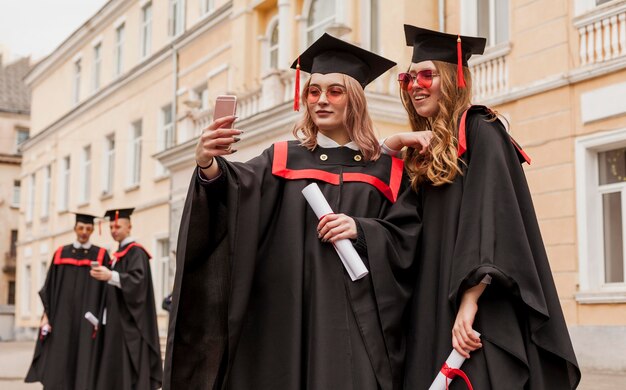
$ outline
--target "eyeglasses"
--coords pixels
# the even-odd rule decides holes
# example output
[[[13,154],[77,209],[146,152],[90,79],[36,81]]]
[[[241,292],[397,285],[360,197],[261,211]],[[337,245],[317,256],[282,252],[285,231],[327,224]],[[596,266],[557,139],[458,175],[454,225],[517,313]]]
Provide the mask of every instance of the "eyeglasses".
[[[324,90],[321,89],[315,86],[309,86],[306,91],[305,94],[307,102],[311,104],[314,104],[318,102],[322,94],[324,92],[329,103],[334,104],[339,103],[347,92],[343,87],[337,86],[332,86]]]
[[[398,76],[398,81],[402,90],[408,91],[412,89],[416,81],[417,85],[421,88],[430,88],[432,85],[433,78],[439,76],[433,70],[427,69],[418,72],[414,75],[409,73],[400,73]]]

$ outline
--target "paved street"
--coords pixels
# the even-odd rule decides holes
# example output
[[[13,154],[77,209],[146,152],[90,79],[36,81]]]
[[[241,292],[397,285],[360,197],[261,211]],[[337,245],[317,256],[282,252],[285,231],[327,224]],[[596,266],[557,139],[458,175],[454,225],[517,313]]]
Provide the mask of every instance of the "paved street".
[[[34,346],[33,342],[0,342],[0,389],[5,390],[41,390],[42,386],[38,384],[26,384],[22,382],[27,370],[31,359]],[[610,373],[584,372],[580,390],[613,390],[626,389],[626,373]]]

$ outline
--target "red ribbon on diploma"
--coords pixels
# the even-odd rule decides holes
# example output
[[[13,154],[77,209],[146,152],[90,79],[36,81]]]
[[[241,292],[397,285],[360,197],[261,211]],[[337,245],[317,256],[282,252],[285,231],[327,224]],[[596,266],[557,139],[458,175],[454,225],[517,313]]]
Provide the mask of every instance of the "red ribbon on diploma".
[[[440,371],[446,378],[446,390],[448,390],[448,379],[451,380],[457,376],[463,378],[469,390],[474,390],[468,377],[461,369],[453,368],[449,367],[445,362]]]

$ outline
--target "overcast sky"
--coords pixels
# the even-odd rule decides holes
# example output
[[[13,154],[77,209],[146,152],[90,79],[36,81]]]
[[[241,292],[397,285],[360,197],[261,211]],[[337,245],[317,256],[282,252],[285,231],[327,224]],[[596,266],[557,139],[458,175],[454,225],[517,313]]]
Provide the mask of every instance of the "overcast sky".
[[[89,18],[97,12],[108,0],[0,0],[0,46],[7,46],[14,56],[24,56],[31,55],[34,61],[47,55],[60,44]]]

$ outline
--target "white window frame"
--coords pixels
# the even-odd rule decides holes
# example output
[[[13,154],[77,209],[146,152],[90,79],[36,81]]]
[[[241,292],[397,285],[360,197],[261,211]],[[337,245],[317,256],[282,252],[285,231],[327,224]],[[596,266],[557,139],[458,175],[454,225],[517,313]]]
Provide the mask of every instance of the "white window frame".
[[[281,48],[280,35],[274,45],[272,43],[272,37],[273,33],[276,28],[280,29],[279,22],[279,18],[277,14],[275,17],[270,20],[266,33],[266,40],[267,50],[262,51],[266,54],[265,62],[265,66],[266,70],[274,70],[280,68],[280,52]],[[275,52],[276,58],[276,64],[272,65],[272,53]]]
[[[203,16],[207,15],[215,10],[215,0],[199,0],[200,4],[201,11],[201,15]]]
[[[80,100],[81,77],[82,71],[82,58],[79,58],[74,61],[73,66],[73,80],[72,99],[72,103],[76,105]]]
[[[339,8],[344,1],[340,0],[334,0],[335,4],[335,13],[330,17],[321,21],[316,24],[312,26],[309,25],[309,18],[311,10],[313,6],[316,1],[324,1],[322,0],[306,0],[303,7],[306,11],[306,15],[304,15],[304,36],[303,36],[306,46],[308,46],[313,43],[316,38],[314,38],[309,42],[309,33],[313,30],[317,29],[321,26],[328,25],[332,24],[333,22],[338,23],[338,17],[341,13]]]
[[[27,259],[24,263],[22,271],[21,279],[21,283],[19,284],[19,288],[21,291],[20,297],[20,301],[21,315],[24,317],[29,316],[31,312],[31,288],[32,290],[31,281],[33,280],[32,275],[32,267],[30,261],[30,257],[32,256],[32,252],[31,248],[25,248],[25,258]],[[30,249],[30,255],[28,254]]]
[[[380,42],[381,36],[380,31],[381,23],[380,14],[381,0],[366,0],[362,2],[361,11],[362,12],[361,19],[362,20],[361,27],[361,46],[365,49],[378,53],[380,50]],[[372,3],[375,3],[375,9],[372,8]],[[374,34],[376,41],[374,45],[373,39]]]
[[[116,27],[114,32],[115,36],[114,59],[114,64],[113,68],[114,76],[119,76],[123,73],[124,67],[124,53],[125,31],[125,23],[123,22]]]
[[[160,137],[159,141],[159,151],[165,150],[174,146],[176,142],[174,132],[174,119],[173,106],[171,103],[161,107],[159,117],[159,133]],[[167,110],[170,114],[170,122],[166,123]]]
[[[11,207],[19,207],[21,199],[21,181],[19,180],[14,180],[13,187],[13,193]]]
[[[175,38],[182,34],[185,30],[185,0],[169,0],[168,7],[168,36],[171,38]]]
[[[92,159],[92,150],[91,145],[87,145],[82,148],[81,157],[81,170],[80,193],[80,204],[83,205],[89,203],[91,192],[91,181]]]
[[[142,5],[141,9],[140,32],[140,58],[144,59],[151,55],[152,49],[152,32],[153,10],[152,2],[151,1]]]
[[[28,130],[30,129],[20,127],[16,127],[15,130],[16,134],[15,143],[15,150],[17,154],[19,151],[19,146],[27,140],[28,140],[30,131]],[[25,132],[26,136],[24,139],[20,140],[20,134],[24,134]]]
[[[103,43],[99,42],[93,46],[93,68],[92,89],[94,93],[99,90],[101,85],[102,55],[102,44]]]
[[[129,167],[127,179],[127,187],[132,188],[139,186],[141,178],[142,139],[143,133],[143,124],[141,119],[131,122],[130,131],[130,141],[128,145],[129,149],[128,157],[129,156]]]
[[[605,4],[600,5],[596,5],[596,0],[574,0],[574,4],[575,16],[578,16],[585,13],[593,10],[598,7],[605,6]]]
[[[42,203],[42,207],[40,215],[42,219],[49,217],[51,187],[52,177],[52,165],[46,165],[43,170],[43,186]]]
[[[155,235],[153,252],[155,256],[152,263],[152,269],[153,281],[157,311],[160,313],[166,313],[161,304],[162,300],[171,292],[172,279],[169,271],[170,263],[170,255],[171,247],[169,237],[166,232],[161,234]],[[167,242],[166,253],[162,253],[162,242]]]
[[[577,211],[579,274],[580,293],[575,296],[579,303],[603,303],[626,302],[626,283],[605,283],[604,274],[604,243],[602,213],[602,196],[603,190],[599,188],[599,170],[598,153],[626,146],[626,128],[618,130],[598,133],[576,139],[575,145]],[[623,234],[626,235],[626,183],[618,183],[615,187],[622,187],[622,220]]]
[[[36,177],[35,173],[29,174],[29,183],[27,203],[26,208],[25,219],[27,223],[32,223],[34,216],[36,183]]]
[[[506,45],[511,40],[511,0],[487,0],[489,1],[489,33],[487,37],[487,47]],[[460,2],[461,28],[461,34],[465,35],[476,36],[478,35],[478,0],[465,0]],[[496,36],[497,30],[496,23],[505,23],[508,29],[507,38],[508,39],[497,42],[498,37]],[[506,22],[496,15],[496,3],[502,4],[505,1],[507,2],[508,15]]]
[[[112,194],[115,174],[115,134],[111,133],[105,137],[104,144],[104,150],[103,152],[104,158],[102,178],[102,188],[101,195],[104,196]]]
[[[71,172],[71,155],[64,156],[59,166],[59,174],[60,182],[58,196],[58,212],[63,212],[69,210],[69,204]]]

